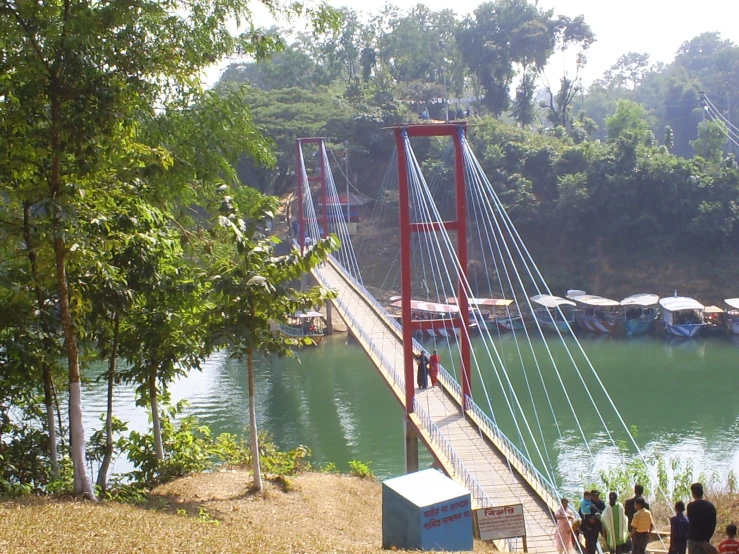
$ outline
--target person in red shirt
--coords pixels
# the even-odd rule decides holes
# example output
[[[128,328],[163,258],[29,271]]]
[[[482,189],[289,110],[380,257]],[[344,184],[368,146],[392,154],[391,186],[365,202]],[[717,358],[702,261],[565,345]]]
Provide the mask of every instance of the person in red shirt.
[[[730,524],[726,527],[725,531],[728,538],[724,540],[719,544],[718,549],[720,553],[725,554],[739,554],[739,540],[735,539],[737,532],[737,526],[734,524]]]
[[[440,363],[440,358],[435,349],[429,359],[429,369],[428,371],[430,379],[431,379],[432,387],[436,387],[438,384],[438,375]]]

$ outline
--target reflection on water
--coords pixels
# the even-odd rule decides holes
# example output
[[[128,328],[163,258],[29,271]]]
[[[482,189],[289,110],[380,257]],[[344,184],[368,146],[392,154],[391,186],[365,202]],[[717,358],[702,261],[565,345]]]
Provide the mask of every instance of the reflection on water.
[[[552,469],[562,484],[579,488],[596,470],[620,463],[615,446],[627,438],[610,400],[628,425],[637,428],[636,441],[648,457],[656,452],[693,461],[696,473],[739,469],[739,400],[735,391],[739,341],[735,338],[709,337],[687,340],[650,337],[614,338],[602,335],[586,336],[580,339],[598,374],[592,372],[574,346],[570,345],[581,372],[577,373],[561,345],[534,343],[533,349],[506,333],[495,342],[500,361],[490,365],[487,350],[480,344],[473,345],[481,367],[474,376],[475,397],[520,448],[526,449],[540,467]],[[332,461],[345,470],[350,460],[372,461],[372,467],[381,478],[403,472],[402,410],[361,349],[339,336],[326,339],[320,347],[301,350],[298,359],[265,359],[256,362],[258,423],[285,449],[307,444],[318,462]],[[244,366],[220,352],[198,371],[172,385],[173,401],[188,399],[189,410],[216,432],[244,433],[248,425],[247,382]],[[129,423],[131,429],[144,430],[148,424],[147,410],[134,407],[132,387],[117,388],[116,415]],[[84,401],[87,433],[101,426],[97,418],[105,406],[105,385],[93,383],[85,390]],[[436,344],[444,363],[452,372],[458,365],[456,345]],[[611,399],[601,392],[598,379],[606,386]],[[431,458],[424,454],[422,463],[430,466]],[[124,462],[116,465],[118,471],[126,469]]]

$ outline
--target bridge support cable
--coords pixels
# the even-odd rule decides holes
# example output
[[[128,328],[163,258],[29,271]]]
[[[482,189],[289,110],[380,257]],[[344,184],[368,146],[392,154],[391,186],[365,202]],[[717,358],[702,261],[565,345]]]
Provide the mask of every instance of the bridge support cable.
[[[490,333],[476,309],[472,313],[480,331],[488,340],[483,341],[488,360],[494,371],[509,410],[513,414],[520,413],[530,437],[544,468],[548,472],[546,461],[538,447],[538,443],[531,429],[529,422],[507,374],[503,371],[498,371],[498,365],[502,369],[504,364],[491,338]],[[454,254],[454,248],[447,230],[442,226],[441,230],[435,235],[437,242],[437,248],[448,253],[452,261],[453,270],[461,284],[459,295],[467,298],[458,298],[458,306],[468,303],[461,300],[468,300],[472,296],[469,283],[458,259]],[[437,207],[430,196],[418,163],[413,152],[409,147],[408,156],[414,163],[421,185],[421,193],[426,196],[426,205],[429,210],[426,220],[435,223],[441,223],[441,217]],[[492,405],[481,369],[481,363],[473,349],[472,354],[474,363],[481,381],[489,409],[493,411]],[[531,458],[523,432],[518,423],[518,419],[514,416],[513,420],[523,448],[527,456]],[[452,277],[446,264],[442,268],[448,280],[452,283]],[[438,240],[439,235],[443,239],[444,247]],[[463,327],[462,333],[469,333],[468,329]],[[506,394],[507,389],[511,394]],[[460,310],[463,318],[464,313]]]
[[[330,225],[336,233],[340,240],[339,256],[342,260],[342,264],[359,283],[362,283],[362,278],[355,252],[354,251],[348,227],[349,214],[347,209],[346,220],[342,210],[337,189],[326,152],[325,148],[321,149],[322,157],[323,172],[326,191],[324,210],[328,211],[328,220]]]
[[[542,283],[542,288],[548,294],[552,294],[539,269],[490,183],[471,149],[467,146],[466,152],[471,164],[480,176],[483,184],[494,206],[494,212],[498,214],[517,251],[524,266],[536,288],[540,290],[538,283]],[[647,468],[650,467],[643,453],[639,447],[610,395],[578,339],[569,327],[569,332],[576,347],[600,388],[614,414],[619,421],[629,441]],[[573,366],[580,382],[589,398],[602,425],[614,449],[620,456],[621,452],[613,437],[612,433],[590,391],[568,345],[561,332],[557,330],[558,335]],[[668,498],[662,489],[658,484],[659,492]],[[658,483],[660,482],[652,473],[651,477]],[[578,420],[582,436],[584,434]],[[568,398],[572,410],[575,410]],[[560,315],[564,315],[558,307]],[[585,441],[587,446],[587,440],[583,437]]]
[[[483,242],[483,234],[487,243],[487,247],[502,299],[507,300],[509,296],[513,300],[518,314],[522,313],[507,265],[501,251],[497,234],[491,232],[492,227],[485,220],[487,213],[484,209],[479,184],[479,176],[472,171],[467,158],[465,160],[468,177],[471,205],[475,223],[471,227],[478,230],[477,236],[479,240],[482,262],[488,282],[488,290],[492,291],[494,288],[490,278],[489,266],[486,253],[486,246]],[[555,471],[551,459],[547,442],[544,436],[541,420],[524,360],[519,338],[520,332],[516,328],[513,317],[507,305],[505,315],[509,322],[518,360],[524,377],[529,398],[546,458],[546,465],[550,479],[554,480]],[[562,434],[549,393],[545,384],[537,355],[527,328],[523,325],[523,332],[548,404],[558,436],[562,439]],[[503,339],[500,325],[496,323],[497,337],[502,350]],[[510,295],[506,291],[501,273],[504,273]],[[498,262],[499,256],[501,261],[500,266]]]
[[[442,228],[439,231],[424,233],[429,257],[434,261],[434,275],[439,280],[443,295],[438,298],[438,302],[445,302],[447,298],[459,294],[454,289],[448,290],[445,285],[454,283],[453,275],[448,266],[452,265],[455,253],[450,239],[447,235],[443,245],[439,239],[439,235],[446,235],[446,230]],[[442,221],[439,213],[435,209],[435,204],[408,140],[406,144],[408,149],[407,154],[408,158],[413,161],[413,169],[409,175],[412,184],[411,191],[415,193],[411,195],[415,201],[416,210],[419,214],[417,218],[419,222],[436,224],[439,228]],[[478,370],[480,366],[476,353],[472,351],[473,362]],[[513,469],[508,461],[508,471],[513,476]],[[473,466],[476,473],[480,471],[473,459]],[[460,332],[464,333],[468,331],[463,327]],[[495,420],[495,415],[490,405],[491,412]],[[460,351],[459,341],[455,343]],[[484,390],[485,386],[484,380],[481,379]],[[491,479],[495,480],[495,476],[491,474]],[[450,352],[452,347],[448,342]],[[483,432],[478,428],[478,434]],[[455,359],[450,356],[451,361]]]

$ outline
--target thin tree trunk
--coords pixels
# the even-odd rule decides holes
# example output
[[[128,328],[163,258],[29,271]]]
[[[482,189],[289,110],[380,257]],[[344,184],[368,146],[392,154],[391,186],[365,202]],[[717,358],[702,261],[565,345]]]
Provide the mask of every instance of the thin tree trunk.
[[[247,358],[248,380],[250,429],[251,439],[252,465],[254,483],[253,488],[261,493],[263,486],[260,463],[258,433],[256,415],[254,379],[253,356],[252,348],[247,348]]]
[[[74,492],[83,495],[95,501],[96,497],[85,463],[85,441],[81,399],[81,380],[79,360],[79,350],[71,310],[65,259],[67,253],[59,217],[54,210],[51,217],[55,261],[60,313],[64,337],[64,345],[67,352],[69,379],[69,403],[70,449],[73,466],[74,484]],[[61,117],[59,99],[56,90],[56,79],[52,75],[52,91],[50,95],[51,117],[51,130],[50,143],[52,154],[51,171],[49,181],[50,192],[53,200],[57,201],[61,190],[60,159],[60,139],[58,127]],[[52,206],[52,210],[58,209]]]
[[[113,453],[113,397],[117,358],[117,352],[119,343],[120,319],[120,313],[116,312],[114,319],[114,326],[113,343],[109,361],[106,418],[106,443],[104,456],[99,471],[97,479],[97,484],[103,492],[107,489],[107,479]]]
[[[158,406],[157,391],[156,382],[157,372],[155,368],[152,368],[149,379],[149,391],[152,416],[153,433],[156,458],[160,461],[164,459],[164,452],[161,432],[160,417]]]
[[[45,300],[41,286],[36,255],[33,244],[30,227],[30,201],[23,201],[23,232],[36,295],[37,306],[39,311],[38,318],[43,335],[43,342],[49,356],[53,355],[53,345],[50,328],[46,319]],[[54,481],[59,478],[57,441],[55,419],[52,369],[45,361],[42,365],[42,376],[44,391],[44,402],[47,416],[48,450],[51,468],[51,476]]]

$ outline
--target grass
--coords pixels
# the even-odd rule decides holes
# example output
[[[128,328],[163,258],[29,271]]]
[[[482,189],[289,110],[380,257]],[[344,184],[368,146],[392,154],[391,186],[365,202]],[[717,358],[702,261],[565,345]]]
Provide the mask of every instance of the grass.
[[[78,554],[149,553],[297,553],[340,552],[349,554],[386,552],[381,549],[381,484],[374,480],[324,473],[305,473],[290,479],[289,493],[282,483],[268,483],[264,494],[256,495],[249,491],[250,475],[244,471],[225,471],[185,477],[154,490],[149,502],[139,506],[108,502],[95,504],[71,499],[33,498],[0,502],[0,553],[57,553],[74,552]],[[477,543],[475,549],[480,551],[489,549],[484,543]]]

